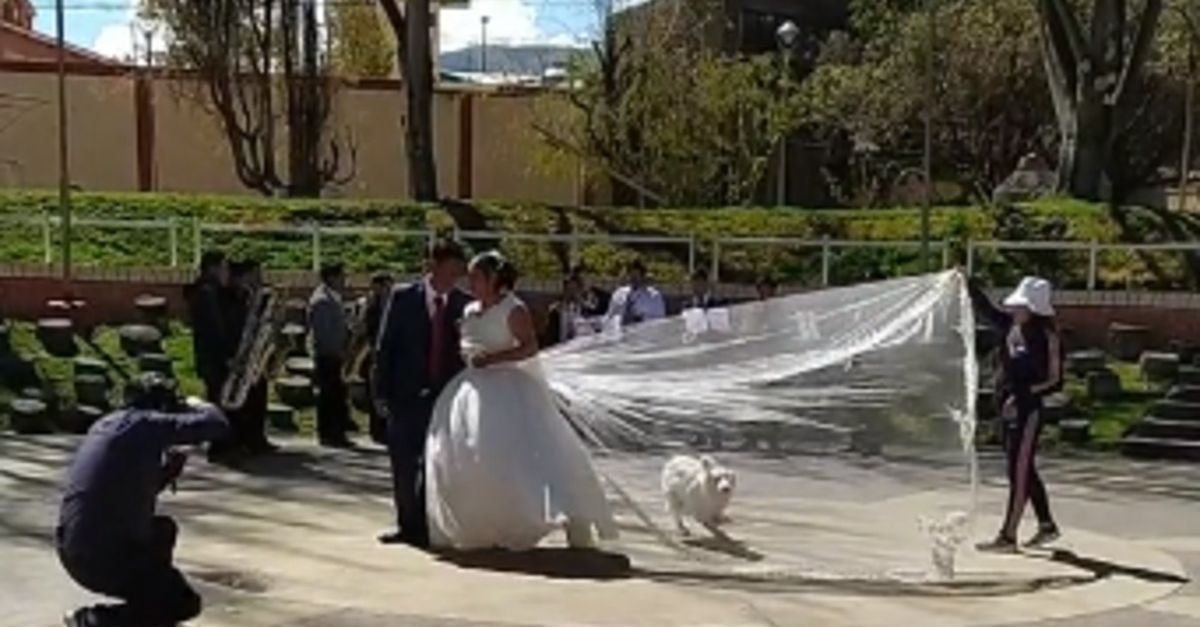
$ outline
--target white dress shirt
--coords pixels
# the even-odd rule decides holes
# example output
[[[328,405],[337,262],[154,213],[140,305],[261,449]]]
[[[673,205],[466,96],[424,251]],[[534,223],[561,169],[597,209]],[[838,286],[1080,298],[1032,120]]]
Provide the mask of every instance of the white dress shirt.
[[[607,319],[620,318],[623,323],[648,321],[666,318],[666,310],[665,301],[661,293],[655,288],[651,286],[644,286],[637,288],[630,286],[623,286],[614,293],[611,300]],[[634,320],[625,320],[626,314],[631,314]]]

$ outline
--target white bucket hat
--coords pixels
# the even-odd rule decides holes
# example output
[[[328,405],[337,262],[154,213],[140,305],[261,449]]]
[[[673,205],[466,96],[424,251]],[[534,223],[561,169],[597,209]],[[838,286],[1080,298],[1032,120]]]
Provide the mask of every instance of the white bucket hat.
[[[1036,315],[1049,317],[1056,315],[1052,303],[1052,286],[1047,280],[1037,277],[1024,277],[1017,288],[1004,300],[1004,305],[1010,307],[1024,307]]]

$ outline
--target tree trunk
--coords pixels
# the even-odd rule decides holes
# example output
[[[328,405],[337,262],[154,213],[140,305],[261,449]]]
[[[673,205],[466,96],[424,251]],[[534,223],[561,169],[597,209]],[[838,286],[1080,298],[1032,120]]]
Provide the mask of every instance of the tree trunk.
[[[1130,51],[1126,51],[1129,0],[1094,0],[1090,28],[1086,32],[1069,0],[1039,0],[1038,7],[1041,20],[1043,60],[1059,126],[1060,138],[1058,173],[1058,190],[1083,199],[1098,201],[1105,192],[1104,183],[1111,169],[1122,167],[1114,162],[1113,147],[1124,115],[1128,116],[1130,92],[1136,92],[1138,76],[1148,58],[1162,9],[1162,0],[1147,0],[1137,20]]]
[[[406,138],[409,166],[410,187],[414,199],[421,202],[436,202],[439,198],[434,149],[433,118],[433,76],[430,34],[431,20],[430,0],[408,0],[407,4],[405,44],[403,48],[404,56],[401,60],[405,69],[404,79],[407,90],[408,123],[406,129]]]
[[[1106,166],[1109,161],[1109,149],[1111,134],[1108,122],[1109,116],[1099,95],[1094,93],[1083,94],[1077,99],[1074,118],[1068,121],[1075,123],[1071,139],[1073,153],[1067,165],[1069,169],[1060,170],[1060,176],[1065,176],[1068,183],[1067,191],[1074,197],[1092,201],[1097,201],[1101,199]]]

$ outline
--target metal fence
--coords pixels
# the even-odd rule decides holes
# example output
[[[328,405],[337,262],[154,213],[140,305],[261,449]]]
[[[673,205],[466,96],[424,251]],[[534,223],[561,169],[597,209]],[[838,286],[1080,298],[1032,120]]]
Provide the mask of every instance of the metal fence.
[[[841,252],[849,250],[871,250],[888,249],[916,253],[923,244],[916,240],[853,240],[776,237],[720,237],[702,240],[695,235],[673,236],[579,232],[557,234],[456,229],[446,234],[461,242],[525,242],[565,248],[570,262],[579,262],[580,250],[590,244],[653,248],[684,247],[687,255],[678,255],[689,274],[701,266],[701,256],[706,256],[711,280],[719,281],[730,252],[739,247],[780,247],[792,251],[819,253],[820,286],[835,284],[833,273]],[[433,230],[322,224],[246,224],[205,222],[190,218],[140,219],[80,218],[71,220],[75,226],[85,228],[161,232],[163,249],[147,252],[147,257],[157,256],[167,260],[166,269],[194,268],[207,242],[219,236],[278,236],[295,238],[308,247],[303,262],[276,270],[319,269],[326,247],[332,239],[343,237],[373,237],[430,244],[437,235]],[[1200,253],[1200,242],[1137,244],[1066,241],[986,241],[962,241],[967,271],[975,271],[983,253],[1019,252],[1053,255],[1077,255],[1081,263],[1086,257],[1086,274],[1082,276],[1088,290],[1098,290],[1101,257],[1109,252],[1130,255],[1153,253]],[[60,218],[48,214],[0,217],[0,224],[19,225],[40,231],[42,266],[47,269],[56,262],[55,241],[60,232]],[[929,243],[942,268],[950,267],[955,246],[949,241],[934,241]],[[36,263],[14,263],[25,272],[36,271]],[[143,268],[164,269],[162,263],[144,263]],[[1085,264],[1071,262],[1073,271]],[[183,257],[190,244],[189,259]]]

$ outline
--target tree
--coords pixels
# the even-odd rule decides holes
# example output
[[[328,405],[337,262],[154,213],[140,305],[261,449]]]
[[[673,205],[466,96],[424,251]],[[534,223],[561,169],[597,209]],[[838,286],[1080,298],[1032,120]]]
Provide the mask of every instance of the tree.
[[[389,78],[396,61],[396,43],[381,19],[378,9],[373,4],[356,2],[333,2],[328,5],[330,9],[330,31],[333,66],[339,76],[362,78]]]
[[[437,174],[434,151],[433,119],[432,115],[434,82],[432,66],[432,49],[430,35],[432,17],[430,0],[405,0],[405,8],[401,11],[400,0],[379,0],[387,17],[397,44],[398,61],[403,73],[407,95],[406,144],[410,183],[414,200],[432,202],[439,200]]]
[[[1146,92],[1140,76],[1151,54],[1163,7],[1163,0],[1144,0],[1140,13],[1135,14],[1134,3],[1129,0],[1091,0],[1090,27],[1086,27],[1072,0],[1037,0],[1045,68],[1059,131],[1059,185],[1062,190],[1080,198],[1098,200],[1102,197],[1104,178],[1118,175],[1117,148],[1139,113],[1147,109]]]
[[[342,144],[328,132],[334,84],[321,61],[315,0],[153,0],[146,12],[167,26],[170,44],[167,56],[173,64],[199,77],[194,94],[208,104],[216,114],[224,130],[238,176],[244,185],[265,195],[318,196],[327,185],[343,183],[353,177],[355,152],[351,142],[348,157],[343,157]],[[282,134],[286,134],[286,176],[279,165],[278,149]]]
[[[706,47],[699,38],[714,15],[711,2],[653,2],[614,16],[608,3],[602,0],[603,30],[590,55],[583,55],[572,67],[574,88],[566,96],[575,114],[568,118],[570,127],[557,134],[619,180],[666,203],[695,205],[746,204],[754,201],[770,157],[780,141],[794,125],[795,81],[788,80],[775,55],[747,58],[725,56]]]
[[[830,147],[825,170],[837,197],[847,204],[870,205],[891,200],[906,180],[915,180],[923,150],[924,117],[927,104],[927,18],[922,2],[860,0],[854,4],[853,32],[835,34],[825,42],[814,73],[799,87],[805,133]],[[1046,131],[1053,121],[1042,72],[1036,28],[1037,12],[1028,0],[955,0],[941,3],[934,16],[939,34],[934,51],[933,162],[935,179],[990,199],[992,189],[1007,177],[1023,154],[1049,151],[1052,139]]]

